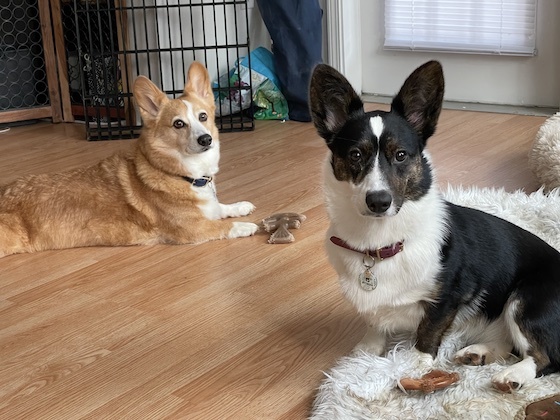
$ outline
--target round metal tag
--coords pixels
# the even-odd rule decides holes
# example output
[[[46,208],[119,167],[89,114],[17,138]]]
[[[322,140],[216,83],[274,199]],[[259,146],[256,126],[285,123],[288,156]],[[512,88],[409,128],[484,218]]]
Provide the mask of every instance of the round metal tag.
[[[370,291],[374,290],[377,286],[378,282],[376,276],[368,269],[366,269],[360,276],[359,281],[360,279],[360,285],[362,289],[366,291]]]

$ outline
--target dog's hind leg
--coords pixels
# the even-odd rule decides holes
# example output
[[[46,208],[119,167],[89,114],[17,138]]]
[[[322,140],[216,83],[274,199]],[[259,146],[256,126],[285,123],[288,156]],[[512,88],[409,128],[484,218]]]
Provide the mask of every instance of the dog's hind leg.
[[[537,364],[534,358],[529,355],[519,362],[493,375],[492,381],[493,386],[502,391],[506,392],[510,392],[518,389],[526,383],[536,377],[537,369]]]
[[[30,246],[28,232],[19,217],[13,214],[4,213],[0,213],[0,257],[18,253],[29,252],[31,251]]]
[[[545,343],[556,341],[558,335],[551,331],[551,337],[546,337],[541,330],[543,325],[538,325],[543,319],[539,316],[534,317],[539,310],[530,313],[522,308],[522,302],[513,295],[505,306],[504,313],[507,327],[511,335],[514,346],[523,358],[522,360],[493,375],[492,384],[501,391],[508,392],[518,389],[538,375],[548,373],[551,366],[551,361]],[[558,328],[556,323],[553,328]]]
[[[512,346],[508,343],[501,341],[495,341],[493,342],[487,342],[470,345],[460,350],[455,354],[454,361],[460,364],[478,366],[487,364],[507,358],[510,354],[512,350]]]
[[[473,320],[467,325],[464,326],[465,330],[465,336],[467,343],[473,343],[461,349],[455,354],[454,361],[459,364],[479,366],[505,359],[511,354],[513,346],[508,329],[503,316],[489,323],[483,319]]]

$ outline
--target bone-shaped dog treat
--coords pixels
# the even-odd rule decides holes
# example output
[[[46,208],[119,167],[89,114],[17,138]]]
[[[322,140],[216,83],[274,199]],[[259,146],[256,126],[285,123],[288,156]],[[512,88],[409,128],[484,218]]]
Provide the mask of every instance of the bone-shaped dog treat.
[[[272,244],[281,244],[292,243],[295,239],[293,235],[288,229],[299,229],[302,222],[306,220],[306,215],[295,213],[278,213],[262,220],[261,227],[268,232],[273,232],[268,242]]]
[[[420,378],[416,379],[410,378],[402,378],[399,382],[403,390],[417,390],[426,393],[430,393],[436,390],[448,387],[459,380],[459,375],[455,372],[447,372],[440,370],[434,370],[424,375]]]

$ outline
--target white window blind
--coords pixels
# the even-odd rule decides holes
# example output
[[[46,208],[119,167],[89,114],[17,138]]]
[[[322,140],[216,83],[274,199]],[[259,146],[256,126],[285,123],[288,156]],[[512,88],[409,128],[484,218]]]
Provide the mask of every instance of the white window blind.
[[[536,55],[536,18],[537,0],[385,0],[385,49],[453,52],[511,55]]]

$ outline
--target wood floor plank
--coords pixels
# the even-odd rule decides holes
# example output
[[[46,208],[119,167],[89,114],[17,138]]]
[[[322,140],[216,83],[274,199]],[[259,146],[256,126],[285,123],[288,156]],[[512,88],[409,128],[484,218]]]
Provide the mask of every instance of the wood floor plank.
[[[290,405],[299,399],[302,391],[320,380],[320,371],[310,376],[304,373],[310,364],[314,364],[325,356],[321,349],[325,346],[332,346],[345,336],[334,338],[331,334],[334,322],[339,322],[337,330],[342,326],[346,334],[351,336],[362,324],[351,315],[340,320],[338,310],[326,315],[317,311],[315,307],[310,305],[301,309],[302,319],[293,324],[288,323],[250,349],[214,369],[198,379],[177,390],[174,394],[185,400],[184,410],[175,414],[181,415],[188,414],[194,418],[227,418],[231,416],[235,418],[250,418],[251,414],[258,413],[263,418],[272,418],[277,411],[282,409],[282,405]],[[275,403],[274,407],[262,403],[267,400],[266,395],[274,396]],[[219,402],[226,395],[230,402],[225,406]],[[282,388],[281,383],[290,382],[294,386]],[[232,407],[239,407],[232,415]],[[253,400],[254,404],[246,403]]]

